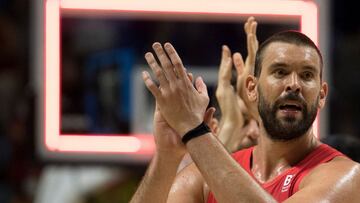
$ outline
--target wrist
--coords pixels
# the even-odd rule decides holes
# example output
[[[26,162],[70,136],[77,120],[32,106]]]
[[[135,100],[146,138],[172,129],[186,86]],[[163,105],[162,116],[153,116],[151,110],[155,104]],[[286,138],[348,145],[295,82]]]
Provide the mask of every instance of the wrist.
[[[157,160],[167,162],[174,163],[181,162],[181,161],[186,153],[186,151],[185,150],[181,151],[177,150],[178,151],[174,150],[162,149],[157,149],[155,154],[154,155],[154,156]]]
[[[203,121],[202,120],[192,121],[191,123],[189,118],[188,122],[184,123],[181,125],[178,126],[180,127],[176,130],[177,132],[180,136],[182,138],[186,133],[200,125]]]
[[[186,145],[186,143],[192,139],[206,134],[210,132],[211,132],[211,130],[209,126],[204,122],[202,122],[196,127],[190,130],[186,133],[184,134],[182,138],[182,142]]]

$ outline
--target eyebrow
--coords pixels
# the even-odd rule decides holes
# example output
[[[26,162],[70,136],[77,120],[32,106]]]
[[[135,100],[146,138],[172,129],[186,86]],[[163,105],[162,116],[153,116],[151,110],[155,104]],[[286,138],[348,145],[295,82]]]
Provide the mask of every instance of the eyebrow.
[[[281,62],[274,62],[276,63],[272,63],[269,67],[269,70],[271,70],[281,67],[288,67],[289,65],[285,63]]]
[[[312,72],[317,73],[319,72],[314,66],[310,65],[306,65],[304,66],[306,71],[307,70],[308,70]]]
[[[280,62],[276,62],[272,64],[271,64],[269,68],[270,72],[271,71],[275,69],[280,67],[284,67],[285,68],[291,66],[286,63]],[[314,66],[310,65],[304,65],[304,69],[307,70],[311,71],[312,72],[317,73],[319,72]]]

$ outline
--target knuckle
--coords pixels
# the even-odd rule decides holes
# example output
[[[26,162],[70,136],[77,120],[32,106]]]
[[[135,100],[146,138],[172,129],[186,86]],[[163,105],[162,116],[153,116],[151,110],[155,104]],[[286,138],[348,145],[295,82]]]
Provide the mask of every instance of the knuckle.
[[[176,60],[175,62],[174,60],[174,66],[181,67],[182,66],[182,62],[180,60]]]
[[[158,68],[156,70],[155,68],[155,72],[154,70],[156,76],[158,77],[162,76],[162,70]]]
[[[156,61],[152,60],[149,62],[150,67],[156,67],[157,64]]]
[[[170,63],[168,62],[169,61],[164,59],[161,63],[164,68],[168,68],[170,65]]]
[[[151,89],[155,89],[156,87],[156,85],[155,84],[151,82],[152,83],[146,83],[149,88]]]

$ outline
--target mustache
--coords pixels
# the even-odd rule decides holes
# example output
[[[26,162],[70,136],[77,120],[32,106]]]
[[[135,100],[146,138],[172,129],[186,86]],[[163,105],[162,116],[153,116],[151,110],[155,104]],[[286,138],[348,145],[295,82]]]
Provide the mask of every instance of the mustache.
[[[276,101],[274,105],[277,108],[279,108],[281,104],[285,101],[294,101],[298,102],[301,106],[303,110],[306,108],[307,104],[305,100],[297,93],[293,92],[291,92],[287,93],[288,94],[282,96],[278,99]]]

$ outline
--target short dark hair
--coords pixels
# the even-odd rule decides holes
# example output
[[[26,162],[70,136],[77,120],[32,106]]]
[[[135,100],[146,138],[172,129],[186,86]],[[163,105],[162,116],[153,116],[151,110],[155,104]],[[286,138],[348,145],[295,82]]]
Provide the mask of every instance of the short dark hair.
[[[320,58],[320,78],[322,78],[323,60],[322,55],[319,49],[311,39],[304,34],[300,32],[291,30],[287,30],[289,31],[285,31],[277,33],[273,35],[262,43],[259,47],[258,52],[257,50],[255,61],[254,76],[258,78],[259,77],[261,73],[262,65],[263,54],[266,49],[271,43],[276,42],[281,42],[298,45],[310,47],[315,49],[318,54]]]

